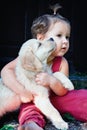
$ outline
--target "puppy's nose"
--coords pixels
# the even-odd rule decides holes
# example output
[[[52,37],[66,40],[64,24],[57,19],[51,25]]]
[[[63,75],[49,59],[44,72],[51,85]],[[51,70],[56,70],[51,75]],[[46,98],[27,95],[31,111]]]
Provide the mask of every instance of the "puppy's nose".
[[[52,38],[48,39],[51,41],[54,41],[54,39]]]

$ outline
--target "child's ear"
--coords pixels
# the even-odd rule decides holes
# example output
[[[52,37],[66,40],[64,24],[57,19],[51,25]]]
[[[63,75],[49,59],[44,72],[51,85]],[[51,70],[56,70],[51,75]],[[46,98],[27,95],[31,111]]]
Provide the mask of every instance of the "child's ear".
[[[39,40],[43,40],[44,38],[44,34],[37,34],[37,39]]]

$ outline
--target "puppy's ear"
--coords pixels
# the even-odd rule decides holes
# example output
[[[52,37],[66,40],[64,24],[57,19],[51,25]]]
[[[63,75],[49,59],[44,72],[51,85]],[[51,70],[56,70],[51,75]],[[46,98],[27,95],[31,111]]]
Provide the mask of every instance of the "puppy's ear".
[[[38,58],[36,57],[32,51],[33,50],[29,50],[25,52],[27,53],[23,56],[22,60],[22,64],[23,68],[27,70],[36,71],[37,72],[42,70],[42,65]]]

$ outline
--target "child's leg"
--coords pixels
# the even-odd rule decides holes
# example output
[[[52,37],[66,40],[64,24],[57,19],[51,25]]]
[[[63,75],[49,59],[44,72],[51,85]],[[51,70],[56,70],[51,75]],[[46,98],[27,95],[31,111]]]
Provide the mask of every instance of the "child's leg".
[[[34,127],[34,130],[44,130],[42,129],[45,125],[45,120],[43,114],[38,110],[40,109],[37,109],[33,103],[24,103],[26,104],[22,104],[20,108],[19,119],[18,117],[20,126],[24,126],[23,127],[19,127],[19,130],[26,130],[22,128],[27,127],[29,127],[29,130],[31,130],[32,127],[32,130],[33,130]]]
[[[66,95],[61,97],[57,96],[55,96],[51,97],[51,101],[54,106],[62,113],[69,113],[78,120],[80,121],[87,122],[87,90],[83,89],[79,89],[81,90],[75,90],[71,91],[67,94]]]

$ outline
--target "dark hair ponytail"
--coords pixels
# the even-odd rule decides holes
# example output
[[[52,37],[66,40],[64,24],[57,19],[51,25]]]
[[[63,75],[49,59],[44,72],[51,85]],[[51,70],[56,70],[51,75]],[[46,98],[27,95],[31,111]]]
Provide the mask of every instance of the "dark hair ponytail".
[[[59,14],[56,12],[58,12],[61,7],[62,9],[62,6],[58,3],[54,5],[51,5],[49,6],[51,10],[52,9],[54,15]]]

